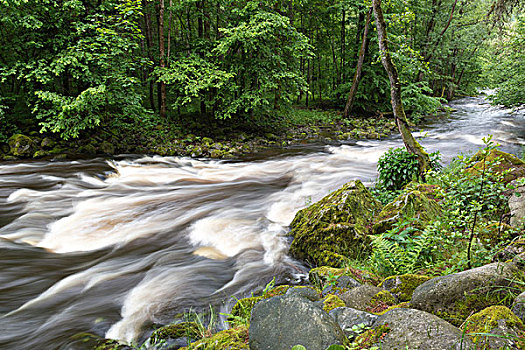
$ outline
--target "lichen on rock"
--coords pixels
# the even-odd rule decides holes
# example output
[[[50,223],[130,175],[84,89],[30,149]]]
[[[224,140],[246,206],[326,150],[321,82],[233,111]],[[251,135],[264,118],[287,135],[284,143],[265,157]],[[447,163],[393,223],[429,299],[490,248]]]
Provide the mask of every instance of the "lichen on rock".
[[[525,332],[525,325],[511,310],[504,306],[500,305],[495,305],[487,308],[469,317],[465,322],[464,331],[471,336],[472,341],[480,348],[485,349],[499,349],[506,348],[510,349],[517,348],[517,343],[524,347],[525,343],[523,336]]]
[[[367,228],[373,217],[380,209],[380,203],[376,200],[372,196],[360,181],[352,181],[325,197],[321,200],[298,212],[291,225],[290,235],[294,237],[289,253],[296,258],[309,261],[317,265],[340,266],[344,259],[363,255],[369,248],[370,239],[367,234]]]
[[[401,302],[405,302],[410,300],[414,291],[418,286],[432,278],[424,275],[408,274],[401,275],[391,276],[382,281],[379,287],[389,291]]]

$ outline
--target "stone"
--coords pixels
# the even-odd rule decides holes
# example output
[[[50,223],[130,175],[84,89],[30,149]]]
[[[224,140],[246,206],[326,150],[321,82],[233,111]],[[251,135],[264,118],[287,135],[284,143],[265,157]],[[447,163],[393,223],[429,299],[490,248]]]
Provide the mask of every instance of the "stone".
[[[304,286],[300,286],[298,287],[294,287],[287,290],[286,295],[292,295],[302,297],[307,299],[311,301],[317,301],[321,300],[320,296],[321,292],[312,287]]]
[[[340,296],[343,301],[347,307],[350,307],[355,309],[364,311],[369,307],[372,300],[378,293],[383,291],[381,288],[366,284],[364,284],[345,293]]]
[[[518,287],[515,281],[523,279],[522,273],[511,264],[498,262],[453,274],[434,278],[422,284],[415,289],[409,307],[432,313],[456,325],[460,325],[471,313],[479,311],[489,306],[508,302],[508,287]]]
[[[382,281],[379,287],[380,287],[391,292],[396,299],[401,302],[405,302],[410,300],[414,291],[418,286],[432,278],[423,275],[409,274],[405,274],[403,275],[391,276]]]
[[[422,184],[416,184],[412,183],[407,185],[405,191],[384,207],[375,220],[372,229],[372,234],[380,234],[392,229],[393,225],[404,218],[417,219],[416,223],[419,228],[423,228],[431,221],[440,216],[441,212],[441,208],[437,201],[439,191],[439,187],[434,185]]]
[[[525,252],[525,237],[521,237],[515,240],[505,247],[497,252],[493,257],[493,262],[499,261],[504,262],[513,259],[517,256]]]
[[[474,349],[473,345],[469,340],[464,338],[460,329],[434,315],[423,311],[412,309],[397,308],[390,311],[379,317],[372,326],[374,329],[382,327],[389,327],[388,331],[384,331],[384,336],[375,345],[384,350],[394,350],[417,349],[423,350],[438,349],[442,350],[447,349],[455,349],[459,350]]]
[[[506,172],[503,179],[504,183],[509,183],[521,177],[525,177],[525,162],[513,155],[502,151],[498,149],[492,149],[485,157],[484,150],[478,151],[470,160],[475,163],[467,169],[467,173],[472,175],[479,176],[488,169],[494,173],[501,173]]]
[[[329,315],[333,317],[334,319],[339,325],[344,332],[347,337],[352,338],[358,335],[357,333],[352,330],[352,326],[357,326],[362,324],[365,327],[371,327],[374,322],[376,321],[379,316],[366,312],[352,308],[346,307],[339,307],[330,311]]]
[[[105,154],[109,154],[111,155],[115,153],[115,148],[113,144],[107,141],[103,141],[100,145],[100,150]]]
[[[30,137],[20,134],[15,134],[8,139],[8,144],[10,148],[10,153],[15,156],[20,157],[31,157],[34,153],[36,148],[33,141]]]
[[[512,305],[511,310],[521,321],[525,322],[525,292],[519,294],[514,300]]]
[[[510,209],[511,217],[510,222],[511,226],[518,227],[525,224],[525,185],[519,185],[516,182],[516,189],[512,193],[511,197],[509,199],[508,204]]]
[[[46,137],[41,141],[40,145],[43,149],[48,150],[49,150],[55,147],[56,143],[55,141],[48,137]]]
[[[352,181],[322,199],[318,202],[298,212],[291,224],[290,234],[294,239],[290,247],[290,253],[293,257],[319,265],[334,266],[340,266],[346,258],[364,257],[369,250],[370,242],[367,228],[373,217],[381,208],[380,203],[372,197],[370,193],[360,181]]]
[[[302,345],[311,350],[324,350],[333,343],[341,345],[347,342],[344,333],[334,319],[323,310],[304,298],[296,296],[285,295],[271,298],[261,301],[255,305],[252,312],[249,330],[249,344],[251,350],[288,350],[297,345]]]
[[[465,322],[464,330],[466,334],[470,334],[473,341],[479,349],[520,349],[518,342],[523,346],[523,338],[519,339],[525,332],[525,327],[523,323],[511,310],[504,306],[500,305],[495,305],[487,308],[469,317]],[[478,334],[480,333],[491,334],[490,336]]]

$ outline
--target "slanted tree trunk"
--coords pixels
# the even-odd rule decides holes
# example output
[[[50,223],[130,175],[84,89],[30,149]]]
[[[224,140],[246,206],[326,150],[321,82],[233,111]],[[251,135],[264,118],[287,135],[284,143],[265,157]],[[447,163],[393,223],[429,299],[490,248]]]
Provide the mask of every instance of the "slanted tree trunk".
[[[401,85],[399,81],[398,73],[390,55],[387,43],[387,38],[386,25],[381,6],[381,0],[372,0],[373,10],[377,29],[379,46],[381,53],[381,60],[389,78],[391,89],[391,101],[394,117],[407,151],[417,156],[419,173],[422,178],[430,166],[430,160],[428,155],[423,148],[412,135],[409,128],[405,112],[403,107],[401,95]]]
[[[372,9],[371,7],[367,14],[363,34],[362,41],[360,49],[358,61],[356,66],[356,70],[353,81],[344,110],[344,117],[348,119],[354,100],[362,75],[362,68],[364,61],[365,55],[367,48],[369,27],[371,20]]]

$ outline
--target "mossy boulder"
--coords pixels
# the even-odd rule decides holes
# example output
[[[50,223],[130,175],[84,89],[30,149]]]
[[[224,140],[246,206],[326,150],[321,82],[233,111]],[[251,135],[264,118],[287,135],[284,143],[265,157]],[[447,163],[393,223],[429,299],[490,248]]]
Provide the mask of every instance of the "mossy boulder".
[[[377,320],[378,316],[367,312],[347,307],[339,307],[330,311],[329,315],[336,321],[344,332],[347,337],[353,338],[359,334],[353,330],[353,327],[361,324],[365,327],[370,327]]]
[[[328,266],[319,266],[321,267],[314,268],[309,271],[309,282],[321,289],[331,282],[338,286],[340,280],[343,276],[347,276],[360,283],[367,283],[375,285],[380,282],[380,278],[376,275],[372,273],[348,266],[344,268],[336,268]],[[345,282],[345,288],[349,283],[351,282]],[[358,286],[350,286],[354,288]],[[344,282],[347,279],[343,279]]]
[[[371,302],[374,297],[379,293],[383,291],[381,288],[366,284],[352,289],[345,293],[341,295],[341,299],[344,301],[346,306],[359,310],[366,311],[371,306]]]
[[[107,141],[103,141],[100,145],[100,150],[105,154],[109,154],[111,155],[115,153],[115,147],[111,142]]]
[[[424,275],[408,274],[403,275],[391,276],[382,281],[379,287],[380,287],[391,292],[394,297],[401,302],[405,302],[410,300],[414,291],[418,286],[432,278]]]
[[[10,150],[10,154],[19,157],[32,157],[36,149],[36,146],[32,138],[28,136],[20,134],[15,134],[8,139],[8,143]]]
[[[77,151],[77,152],[81,154],[94,155],[98,152],[97,151],[96,147],[92,144],[91,143],[89,144],[83,145],[78,148]]]
[[[152,333],[151,338],[153,342],[157,342],[164,341],[168,342],[171,340],[182,340],[182,343],[192,342],[198,340],[202,337],[202,332],[200,329],[198,324],[194,322],[182,322],[180,323],[167,325],[160,328],[156,330]]]
[[[372,234],[379,234],[387,231],[391,229],[395,223],[405,218],[416,219],[416,224],[421,228],[427,225],[430,221],[435,219],[441,215],[441,207],[437,201],[439,198],[439,187],[433,185],[423,184],[409,184],[403,193],[402,193],[390,203],[386,205],[376,218],[372,227]]]
[[[179,348],[182,350],[198,349],[215,350],[249,350],[250,348],[248,344],[248,326],[239,326],[237,327],[221,331],[210,337],[205,338],[193,343],[188,347]]]
[[[380,209],[380,203],[376,200],[372,196],[360,181],[352,181],[322,199],[318,202],[298,212],[291,225],[290,235],[294,237],[290,250],[291,255],[301,260],[306,260],[317,265],[340,266],[346,257],[353,258],[362,255],[369,250],[370,239],[367,234],[367,228],[373,217]]]
[[[368,305],[365,310],[372,313],[377,314],[382,314],[386,310],[395,305],[397,301],[394,297],[389,291],[383,290],[374,295],[371,299]]]
[[[506,184],[520,177],[525,177],[525,162],[513,155],[502,151],[498,149],[493,149],[486,155],[484,150],[478,151],[470,160],[473,165],[467,169],[467,173],[478,176],[488,169],[494,173],[505,173],[503,180]]]
[[[49,137],[45,137],[41,142],[40,145],[43,149],[48,150],[49,150],[56,146],[56,142],[50,138]]]
[[[468,316],[489,306],[501,304],[510,304],[509,289],[518,290],[523,283],[523,273],[512,264],[500,263],[493,263],[484,266],[445,276],[436,277],[422,284],[415,289],[410,302],[410,307],[432,313],[456,325],[460,325]]]
[[[506,306],[496,305],[487,308],[469,317],[465,322],[464,330],[470,337],[479,349],[522,349],[525,344],[525,338],[523,338],[525,331],[525,326],[521,320],[509,309]],[[489,334],[491,335],[483,335],[479,333]]]
[[[328,294],[322,301],[322,307],[324,311],[329,312],[336,308],[343,307],[345,307],[345,303],[337,296],[332,294]]]

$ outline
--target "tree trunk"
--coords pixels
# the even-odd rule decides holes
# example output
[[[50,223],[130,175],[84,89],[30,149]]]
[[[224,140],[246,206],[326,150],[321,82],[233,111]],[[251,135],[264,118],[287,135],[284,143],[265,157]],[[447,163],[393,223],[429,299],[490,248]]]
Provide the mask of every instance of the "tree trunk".
[[[363,34],[362,41],[360,49],[359,56],[353,81],[345,107],[344,112],[344,117],[348,118],[350,113],[359,84],[362,74],[362,68],[364,61],[365,55],[367,48],[369,26],[371,21],[372,8],[371,7],[367,14]]]
[[[159,7],[159,65],[161,69],[165,68],[165,56],[164,33],[164,13],[165,7],[164,0],[160,0]],[[159,84],[159,105],[160,117],[165,120],[166,117],[166,87],[165,83],[161,81]]]
[[[409,128],[405,112],[402,104],[401,91],[401,86],[399,80],[398,73],[390,55],[387,43],[387,38],[386,25],[381,6],[381,0],[372,0],[373,10],[377,29],[379,46],[381,53],[381,60],[389,78],[391,89],[391,102],[395,120],[407,151],[417,156],[418,162],[419,175],[423,178],[425,173],[430,166],[430,160],[428,155],[423,148],[412,135]]]

